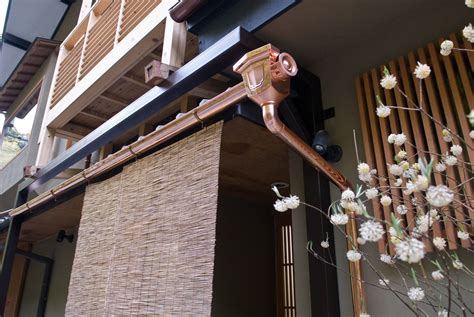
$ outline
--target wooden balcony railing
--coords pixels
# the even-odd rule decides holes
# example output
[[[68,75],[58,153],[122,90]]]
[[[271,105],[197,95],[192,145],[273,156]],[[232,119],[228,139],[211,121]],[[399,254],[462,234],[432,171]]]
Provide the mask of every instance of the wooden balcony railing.
[[[63,43],[61,47],[52,95],[50,102],[50,108],[55,107],[62,98],[82,80],[89,74],[94,67],[122,41],[129,35],[132,30],[163,2],[168,2],[162,9],[167,11],[170,1],[162,0],[99,0],[94,6],[89,14],[80,22]]]

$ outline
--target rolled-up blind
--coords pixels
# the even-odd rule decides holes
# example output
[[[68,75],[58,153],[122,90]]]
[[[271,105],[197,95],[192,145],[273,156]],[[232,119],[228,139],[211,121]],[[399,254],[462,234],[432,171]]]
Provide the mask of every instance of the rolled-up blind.
[[[66,312],[67,316],[154,315],[163,316],[197,316],[210,315],[211,311],[219,166],[222,123],[220,122],[155,153],[129,165],[118,175],[87,187],[79,230],[76,251],[70,282]]]

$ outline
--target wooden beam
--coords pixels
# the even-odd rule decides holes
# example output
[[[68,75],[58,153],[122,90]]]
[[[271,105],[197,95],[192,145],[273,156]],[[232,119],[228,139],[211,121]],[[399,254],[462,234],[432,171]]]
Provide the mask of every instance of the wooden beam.
[[[140,79],[135,76],[129,74],[127,75],[122,76],[122,80],[123,79],[131,83],[146,89],[150,89],[152,87],[148,85]]]
[[[61,137],[75,139],[75,140],[79,140],[94,130],[91,129],[77,124],[71,123],[67,123],[64,127],[57,129],[56,130],[56,135]]]
[[[173,20],[169,15],[166,19],[166,24],[164,36],[163,49],[162,54],[161,63],[176,67],[180,67],[184,65],[184,61],[186,45],[186,41],[187,31],[185,23],[178,23]]]
[[[127,100],[114,95],[109,93],[105,93],[104,91],[104,93],[98,96],[98,97],[102,99],[119,105],[124,107],[128,105],[131,102]]]
[[[53,128],[57,128],[62,126],[68,122],[78,113],[85,108],[100,94],[136,64],[138,60],[142,59],[154,50],[162,39],[159,35],[164,33],[164,27],[163,22],[166,18],[167,14],[169,8],[176,4],[177,0],[164,0],[123,39],[117,44],[113,50],[109,53],[72,89],[50,110],[47,121],[47,125]]]
[[[97,112],[92,110],[85,109],[80,112],[80,114],[99,121],[104,122],[108,120],[108,117],[103,114]]]

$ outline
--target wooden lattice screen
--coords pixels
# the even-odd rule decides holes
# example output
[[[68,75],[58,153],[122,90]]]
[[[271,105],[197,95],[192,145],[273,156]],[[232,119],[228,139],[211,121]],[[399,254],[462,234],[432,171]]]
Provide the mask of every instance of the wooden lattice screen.
[[[210,316],[211,311],[219,166],[222,126],[221,122],[125,167],[122,173],[100,183],[89,185],[86,191],[70,282],[66,311],[66,316]]]
[[[275,231],[276,253],[277,292],[277,317],[296,317],[296,302],[294,262],[293,241],[292,222],[291,213],[289,213],[279,214],[275,217]]]
[[[424,47],[391,61],[385,65],[397,78],[399,87],[409,98],[419,105],[421,100],[425,109],[437,120],[462,137],[473,147],[473,142],[469,136],[470,128],[466,115],[474,108],[474,53],[455,51],[447,58],[439,54],[439,44],[446,38],[442,38],[436,43],[431,43]],[[394,163],[395,148],[386,142],[389,134],[404,132],[409,142],[416,146],[418,152],[427,151],[444,154],[449,151],[450,144],[442,141],[442,126],[433,123],[428,117],[415,111],[396,110],[387,118],[381,119],[376,116],[376,95],[380,97],[385,104],[405,107],[410,106],[407,101],[397,89],[385,90],[379,85],[384,65],[361,74],[355,80],[355,85],[367,163],[378,171],[380,175],[387,176],[387,164]],[[459,166],[447,167],[446,175],[435,172],[432,180],[434,184],[446,184],[454,189],[456,183],[466,182],[466,194],[456,194],[456,199],[472,206],[474,201],[472,176]],[[400,204],[405,204],[410,211],[404,216],[395,213],[410,230],[414,228],[416,214],[409,209],[413,206],[411,200],[398,189],[392,189],[390,193],[394,203],[389,207],[382,207],[378,200],[373,200],[373,208],[376,216],[390,223],[390,213]],[[433,226],[433,235],[447,238],[449,249],[456,249],[459,245],[470,247],[472,243],[468,240],[459,240],[456,235],[457,227],[444,215],[444,221],[436,222]],[[422,95],[420,95],[419,80],[412,74],[417,61],[428,64],[432,69],[431,75],[423,81]],[[445,210],[451,217],[470,224],[474,213],[459,205],[455,210]],[[447,39],[454,42],[455,47],[472,49],[472,45],[459,34],[451,34]],[[462,159],[474,164],[474,151],[466,150]],[[389,236],[378,244],[380,252],[385,252]],[[407,145],[406,150],[408,157],[412,157],[417,153],[413,147]],[[379,185],[384,186],[388,185],[387,181],[381,180]],[[425,240],[428,251],[434,248]],[[389,243],[389,251],[393,254],[393,245]],[[389,181],[390,185],[394,186],[393,181]],[[413,158],[409,163],[415,163]]]

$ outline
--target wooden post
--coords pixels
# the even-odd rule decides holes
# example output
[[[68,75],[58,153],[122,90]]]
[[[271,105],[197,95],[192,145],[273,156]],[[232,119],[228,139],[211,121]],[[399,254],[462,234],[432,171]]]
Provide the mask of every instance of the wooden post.
[[[184,62],[186,43],[187,30],[186,29],[185,23],[177,23],[169,15],[166,19],[166,24],[165,29],[162,56],[161,63],[166,64],[170,66],[179,67],[183,66]]]

